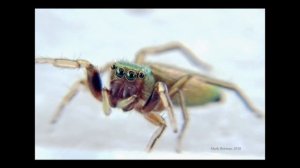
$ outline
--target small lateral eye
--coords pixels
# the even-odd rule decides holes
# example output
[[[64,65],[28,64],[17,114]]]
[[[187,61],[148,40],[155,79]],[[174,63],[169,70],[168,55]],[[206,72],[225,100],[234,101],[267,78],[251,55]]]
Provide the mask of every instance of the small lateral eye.
[[[136,73],[133,71],[128,71],[126,75],[126,78],[131,81],[135,79],[136,77]]]
[[[143,72],[139,72],[138,78],[139,77],[140,78],[144,78],[144,73]]]
[[[122,68],[117,68],[116,73],[116,75],[120,78],[122,78],[124,75],[124,69]]]
[[[114,69],[112,70],[116,69],[116,67],[114,63],[111,67],[111,69]]]

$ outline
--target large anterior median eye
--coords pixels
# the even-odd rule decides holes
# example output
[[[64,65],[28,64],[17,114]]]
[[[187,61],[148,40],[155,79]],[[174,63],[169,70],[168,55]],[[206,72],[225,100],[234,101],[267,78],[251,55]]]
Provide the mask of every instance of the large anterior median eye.
[[[135,79],[137,75],[136,74],[134,71],[128,71],[126,74],[126,78],[131,81]]]
[[[117,68],[116,73],[116,75],[120,78],[122,78],[124,75],[124,69],[122,68]]]

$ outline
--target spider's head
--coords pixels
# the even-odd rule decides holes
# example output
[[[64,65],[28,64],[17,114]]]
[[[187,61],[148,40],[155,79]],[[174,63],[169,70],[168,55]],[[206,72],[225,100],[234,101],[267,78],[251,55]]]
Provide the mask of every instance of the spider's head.
[[[140,99],[144,99],[148,98],[151,93],[152,90],[155,82],[150,68],[148,66],[140,65],[135,64],[124,61],[118,61],[111,66],[111,79],[110,83],[111,99],[112,106],[115,107],[118,101],[123,100],[131,96],[135,95]]]

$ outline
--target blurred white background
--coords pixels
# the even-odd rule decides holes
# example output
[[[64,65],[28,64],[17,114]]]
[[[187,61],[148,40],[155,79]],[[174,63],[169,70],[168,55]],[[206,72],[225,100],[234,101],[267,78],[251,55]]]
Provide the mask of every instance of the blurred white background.
[[[259,109],[265,111],[265,9],[146,9],[142,10],[130,9],[37,9],[35,13],[35,57],[46,57],[75,59],[79,58],[88,60],[96,65],[101,66],[110,61],[122,59],[133,61],[136,52],[143,47],[162,44],[171,41],[180,41],[190,47],[199,57],[213,66],[213,70],[209,75],[238,84],[245,92]],[[147,143],[156,127],[152,125],[136,112],[123,113],[120,109],[113,109],[111,116],[105,117],[102,111],[102,104],[94,99],[87,90],[81,91],[65,109],[61,118],[56,125],[51,125],[49,122],[58,104],[74,82],[79,79],[84,77],[84,70],[75,70],[61,69],[48,65],[35,65],[35,143],[36,159],[175,159],[265,159],[265,122],[256,118],[252,113],[247,110],[241,101],[233,92],[225,90],[226,100],[223,104],[211,104],[201,107],[188,108],[191,114],[191,122],[183,146],[183,151],[180,155],[175,152],[176,136],[169,127],[158,143],[153,152],[149,154],[145,152]],[[204,73],[193,66],[179,53],[175,52],[148,58],[152,61],[163,62]],[[211,150],[212,147],[240,147],[242,150]],[[182,123],[180,108],[175,108],[178,122]],[[103,83],[107,86],[107,75],[102,76]]]

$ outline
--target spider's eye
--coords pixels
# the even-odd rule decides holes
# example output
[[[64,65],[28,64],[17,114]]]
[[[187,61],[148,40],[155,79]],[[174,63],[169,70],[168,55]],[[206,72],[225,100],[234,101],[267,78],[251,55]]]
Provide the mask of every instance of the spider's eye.
[[[135,79],[136,77],[136,73],[133,71],[128,71],[126,75],[126,78],[131,81]]]
[[[140,72],[138,76],[140,77],[138,78],[144,78],[144,73],[142,72]]]
[[[124,75],[124,69],[122,68],[117,68],[116,73],[116,75],[120,78],[122,78]]]
[[[116,69],[116,67],[114,63],[111,67],[111,69],[114,69],[112,70]]]

